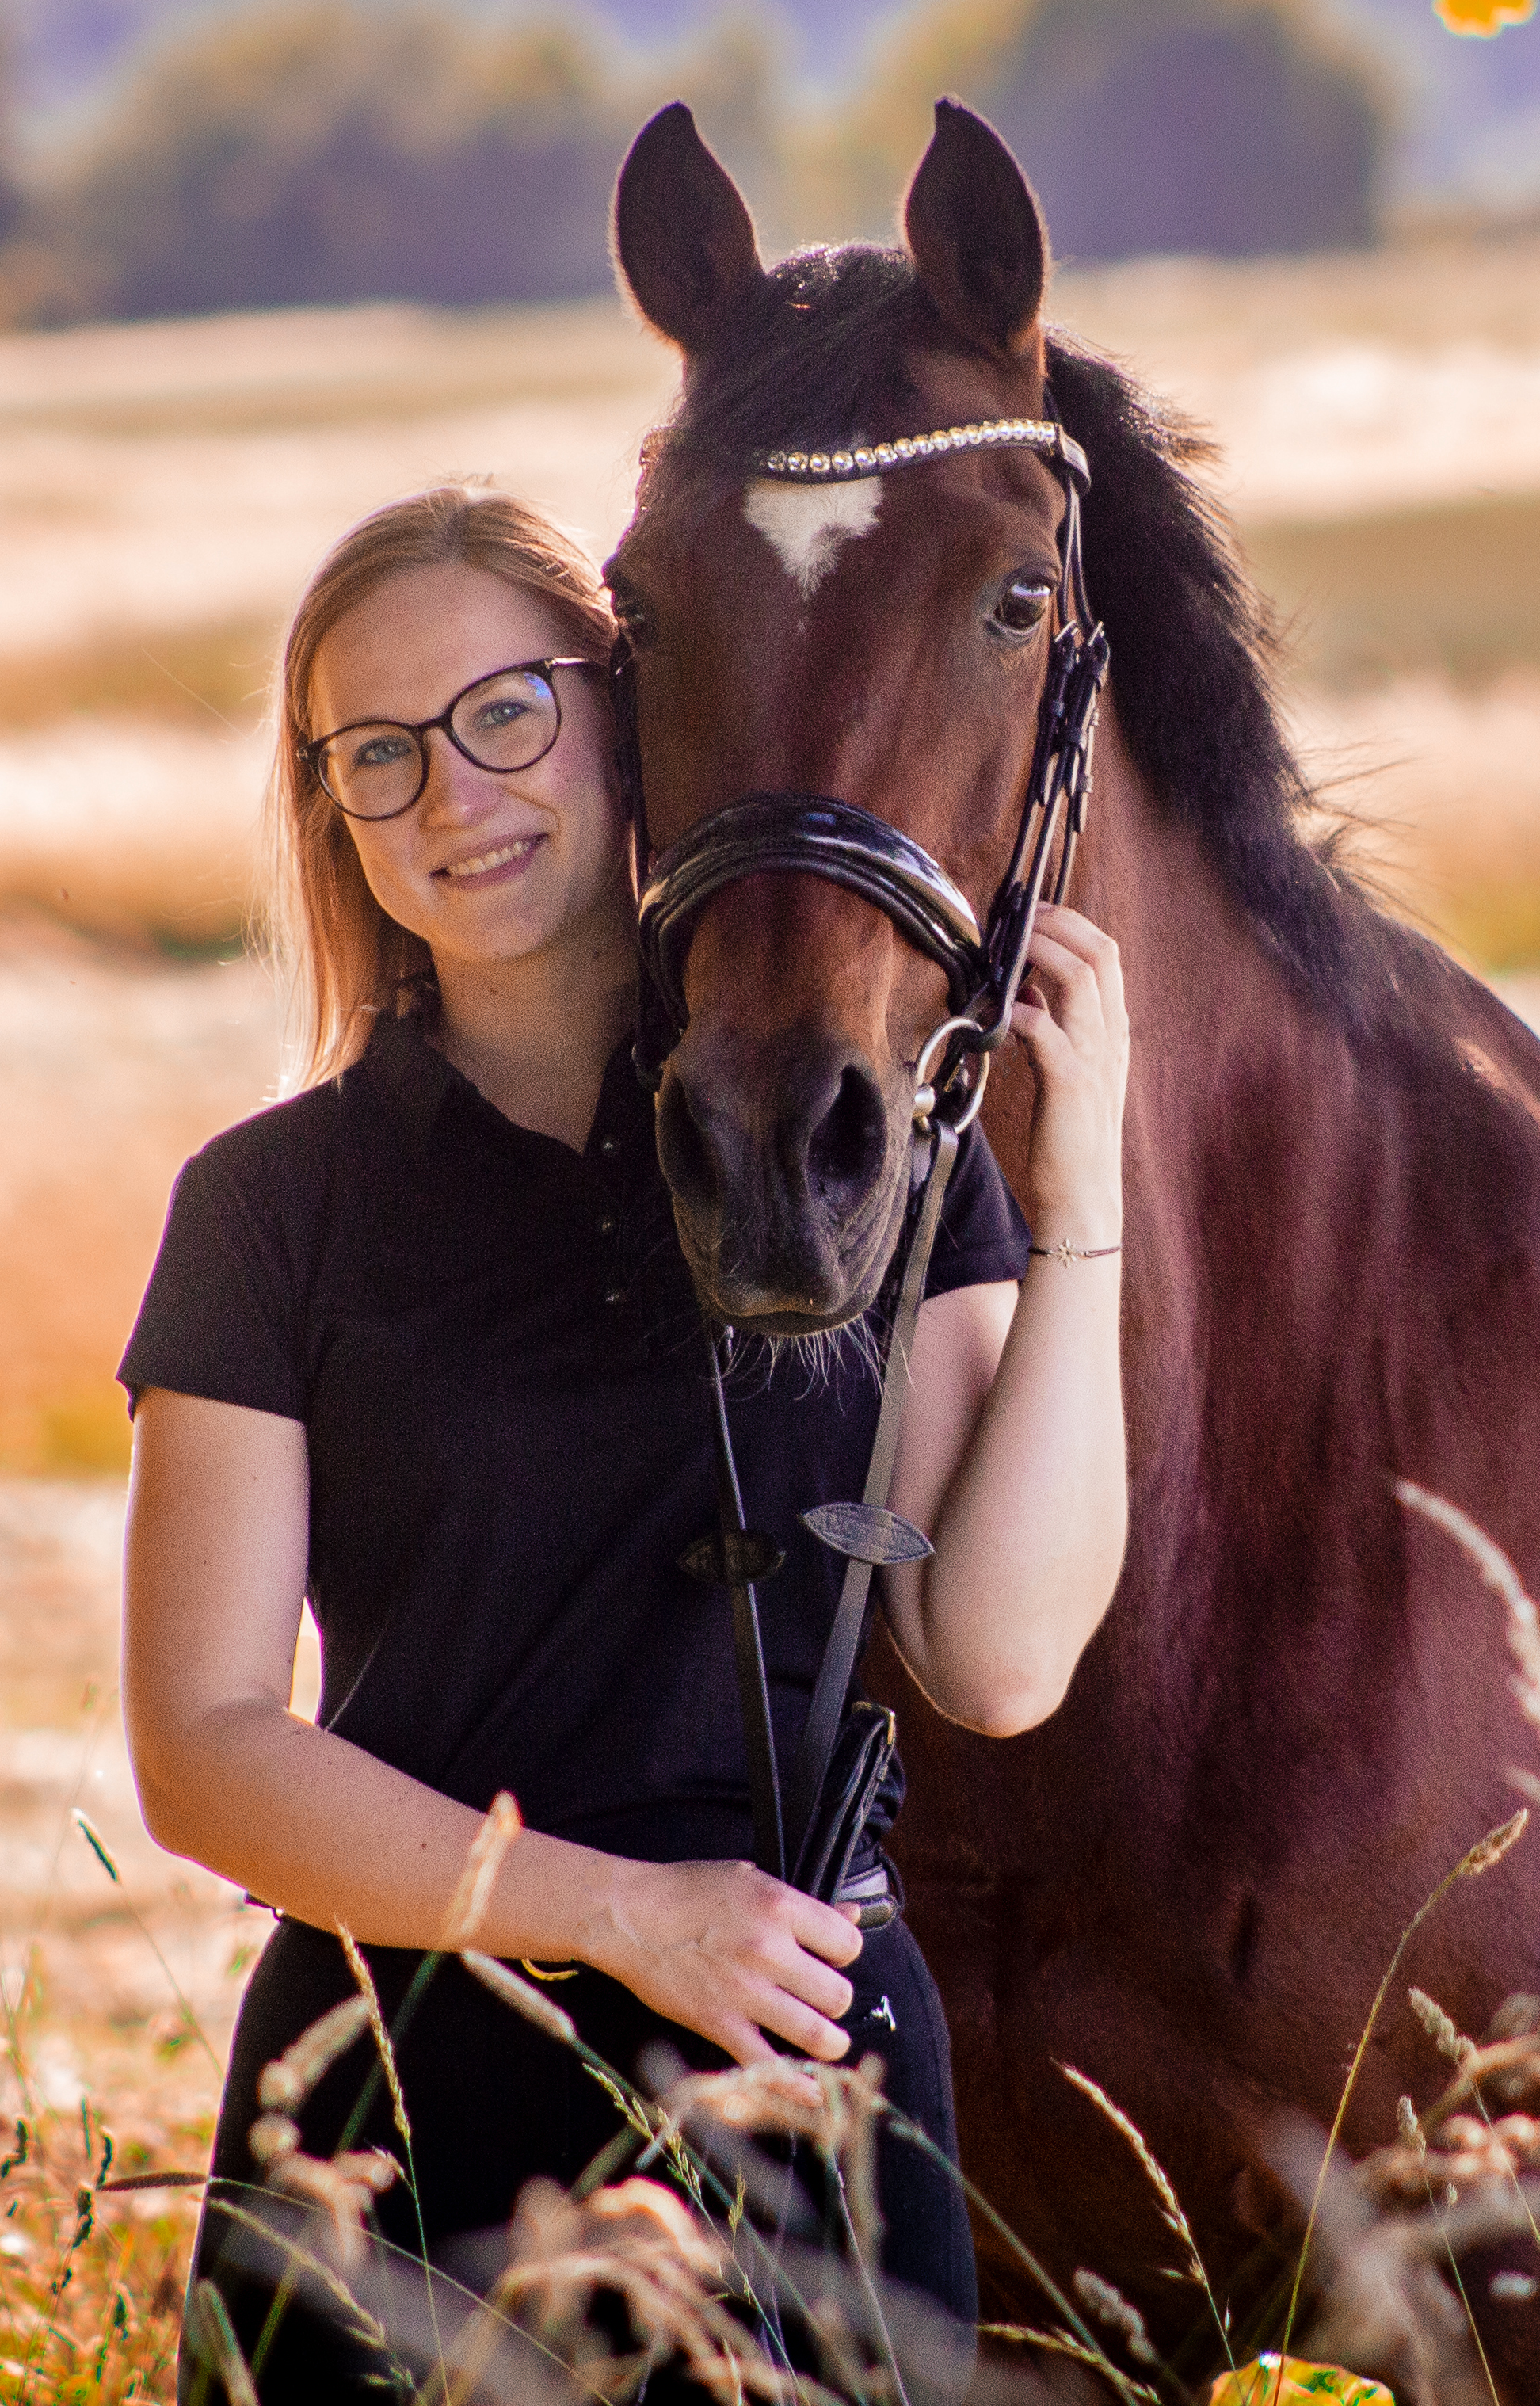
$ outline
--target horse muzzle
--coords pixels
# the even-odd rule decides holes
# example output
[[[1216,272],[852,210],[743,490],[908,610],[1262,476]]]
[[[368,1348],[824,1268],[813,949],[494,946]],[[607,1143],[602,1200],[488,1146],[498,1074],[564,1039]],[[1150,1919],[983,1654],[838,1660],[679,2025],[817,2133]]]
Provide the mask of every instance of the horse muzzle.
[[[715,1320],[767,1334],[803,1336],[840,1325],[868,1309],[880,1288],[907,1209],[912,1083],[900,1064],[880,1069],[847,1042],[831,1034],[797,1029],[754,1046],[735,1031],[690,1026],[669,1059],[658,1096],[657,1141],[660,1164],[673,1196],[678,1235],[704,1309]]]

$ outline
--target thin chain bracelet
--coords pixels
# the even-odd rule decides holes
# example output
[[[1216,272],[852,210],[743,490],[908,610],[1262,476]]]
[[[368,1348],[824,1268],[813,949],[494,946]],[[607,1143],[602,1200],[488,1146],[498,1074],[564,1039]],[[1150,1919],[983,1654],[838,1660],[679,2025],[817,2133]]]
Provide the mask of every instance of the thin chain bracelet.
[[[1071,1262],[1092,1260],[1120,1253],[1122,1249],[1121,1243],[1102,1248],[1081,1249],[1074,1247],[1067,1238],[1054,1247],[1047,1248],[1034,1244],[1029,1247],[1030,1255],[1057,1261],[1061,1267],[1067,1267]]]

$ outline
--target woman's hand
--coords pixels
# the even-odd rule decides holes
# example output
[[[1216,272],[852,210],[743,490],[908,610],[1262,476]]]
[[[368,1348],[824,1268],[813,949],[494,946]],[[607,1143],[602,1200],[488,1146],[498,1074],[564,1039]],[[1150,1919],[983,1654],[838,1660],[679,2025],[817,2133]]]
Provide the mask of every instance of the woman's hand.
[[[1037,1082],[1024,1209],[1037,1243],[1048,1248],[1064,1241],[1081,1249],[1116,1245],[1122,1234],[1122,1125],[1129,1060],[1129,1030],[1117,943],[1075,910],[1041,904],[1029,953],[1030,976],[1012,1014],[1012,1034],[1027,1050]]]
[[[942,1713],[981,1733],[1006,1737],[1040,1723],[1062,1702],[1081,1653],[1109,1604],[1121,1567],[1128,1519],[1120,1358],[1123,1117],[1130,1040],[1116,944],[1074,910],[1044,906],[1029,948],[1030,980],[1012,1014],[1012,1038],[1025,1047],[1037,1080],[1025,1181],[1018,1191],[1038,1253],[1019,1288],[1004,1281],[936,1295],[922,1305],[891,1495],[893,1508],[932,1536],[935,1551],[925,1564],[885,1567],[882,1586],[892,1633],[913,1676]]]
[[[836,1967],[853,1962],[861,1950],[861,1936],[844,1914],[741,1861],[705,1861],[658,1865],[611,1859],[601,1904],[580,1950],[585,1960],[619,1980],[659,2015],[690,2028],[743,2064],[774,2056],[767,2031],[818,2060],[835,2062],[848,2051],[849,2035],[836,2025],[852,2003],[853,1988]]]

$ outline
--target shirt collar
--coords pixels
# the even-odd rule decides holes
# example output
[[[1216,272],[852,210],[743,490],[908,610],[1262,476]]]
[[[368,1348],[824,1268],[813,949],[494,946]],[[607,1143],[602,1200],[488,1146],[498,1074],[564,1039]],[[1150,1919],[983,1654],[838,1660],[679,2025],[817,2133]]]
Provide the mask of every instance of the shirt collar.
[[[381,1014],[377,1019],[360,1065],[361,1074],[384,1098],[407,1141],[417,1149],[424,1146],[432,1133],[439,1112],[454,1083],[465,1083],[439,1051],[428,1041],[424,1014],[419,1009],[402,1016]]]
[[[429,1143],[446,1101],[459,1095],[483,1111],[491,1111],[503,1127],[516,1130],[431,1041],[426,1015],[418,1009],[401,1017],[379,1015],[360,1065],[361,1072],[383,1097],[409,1144],[419,1151]],[[607,1138],[616,1138],[629,1148],[642,1138],[652,1140],[652,1106],[631,1065],[632,1037],[628,1033],[608,1059],[584,1157],[590,1158]]]

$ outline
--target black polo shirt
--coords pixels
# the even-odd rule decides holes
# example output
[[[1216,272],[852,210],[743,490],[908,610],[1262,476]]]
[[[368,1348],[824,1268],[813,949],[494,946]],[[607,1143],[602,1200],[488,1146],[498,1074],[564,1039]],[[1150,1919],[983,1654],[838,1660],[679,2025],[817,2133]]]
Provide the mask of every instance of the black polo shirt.
[[[509,1123],[407,1020],[383,1022],[354,1069],[222,1134],[184,1168],[120,1379],[272,1412],[305,1424],[310,1467],[309,1594],[323,1643],[322,1722],[386,1762],[480,1811],[507,1788],[533,1827],[632,1857],[660,1861],[748,1856],[753,1843],[728,1597],[678,1569],[681,1551],[716,1524],[705,1341],[654,1149],[653,1111],[621,1048],[610,1063],[585,1152]],[[759,1596],[778,1750],[789,1766],[831,1621],[842,1565],[800,1527],[802,1508],[861,1493],[879,1402],[870,1344],[851,1332],[827,1366],[811,1368],[794,1348],[743,1347],[728,1383],[729,1408],[749,1525],[771,1532],[788,1559]],[[930,1292],[1022,1277],[1029,1238],[978,1127],[965,1138],[932,1263]]]

